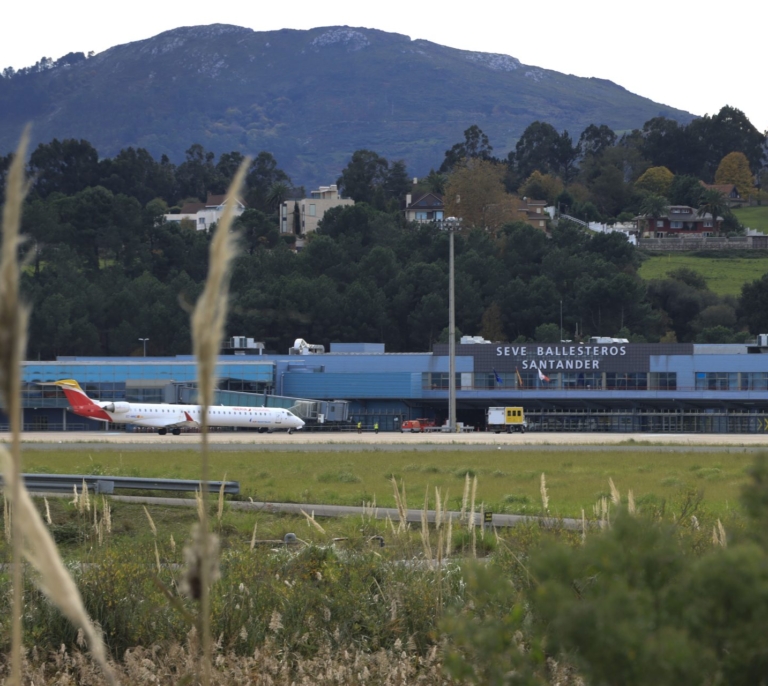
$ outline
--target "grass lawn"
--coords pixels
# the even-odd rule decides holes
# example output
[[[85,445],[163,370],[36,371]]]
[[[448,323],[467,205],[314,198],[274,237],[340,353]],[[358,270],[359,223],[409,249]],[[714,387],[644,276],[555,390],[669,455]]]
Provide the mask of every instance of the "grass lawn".
[[[243,499],[355,505],[375,499],[379,506],[395,507],[390,476],[405,481],[409,508],[422,508],[426,490],[430,495],[430,508],[434,508],[434,487],[449,495],[449,508],[460,510],[466,472],[478,477],[477,503],[497,513],[539,514],[541,510],[540,477],[545,472],[552,516],[580,517],[582,508],[590,515],[595,501],[609,493],[608,477],[612,478],[624,498],[631,487],[639,507],[659,507],[665,502],[672,508],[686,488],[703,489],[705,508],[720,517],[737,507],[741,486],[747,482],[746,469],[754,460],[752,453],[702,452],[657,452],[634,450],[580,451],[486,450],[451,452],[294,452],[212,453],[211,478],[239,480]],[[199,454],[191,451],[135,452],[104,452],[90,455],[82,450],[49,452],[30,450],[25,452],[25,471],[38,472],[116,475],[194,479],[199,477]]]
[[[740,295],[742,284],[761,278],[768,270],[768,257],[762,255],[753,257],[703,257],[672,253],[663,255],[654,255],[643,262],[638,273],[644,280],[663,279],[670,272],[684,267],[700,273],[706,280],[710,290],[720,295]]]
[[[762,206],[746,207],[735,209],[734,213],[740,222],[746,227],[760,231],[764,233],[768,233],[768,204]]]

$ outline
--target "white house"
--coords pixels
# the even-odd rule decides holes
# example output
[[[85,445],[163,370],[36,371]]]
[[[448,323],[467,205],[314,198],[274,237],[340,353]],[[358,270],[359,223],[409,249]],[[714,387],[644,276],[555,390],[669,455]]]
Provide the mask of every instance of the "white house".
[[[206,203],[188,203],[183,205],[179,214],[168,214],[164,215],[164,219],[168,222],[173,221],[180,222],[186,219],[193,222],[197,230],[208,230],[212,225],[220,220],[224,212],[225,206],[226,195],[215,195],[209,194]],[[246,207],[244,203],[238,199],[235,211],[235,216],[239,216],[245,211]]]

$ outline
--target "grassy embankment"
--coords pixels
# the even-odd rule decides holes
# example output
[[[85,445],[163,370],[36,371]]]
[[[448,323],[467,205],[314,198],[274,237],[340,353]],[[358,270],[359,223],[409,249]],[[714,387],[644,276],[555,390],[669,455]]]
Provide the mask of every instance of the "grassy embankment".
[[[424,564],[448,548],[453,560],[492,553],[495,566],[521,591],[530,584],[529,570],[523,563],[545,540],[560,539],[581,550],[581,531],[544,531],[534,524],[491,532],[469,532],[465,521],[424,532],[418,524],[398,531],[398,523],[372,519],[370,515],[309,523],[303,518],[219,509],[214,494],[209,507],[212,529],[222,538],[221,579],[213,587],[211,628],[217,639],[217,670],[232,665],[254,675],[269,672],[278,684],[297,682],[303,673],[311,683],[328,683],[322,675],[355,665],[345,683],[364,683],[353,679],[363,664],[373,674],[409,670],[398,683],[443,684],[440,622],[448,608],[461,608],[471,599],[460,566]],[[744,517],[737,499],[754,456],[747,452],[686,453],[632,450],[584,451],[520,451],[503,449],[459,452],[261,453],[212,453],[212,478],[239,479],[244,497],[358,504],[375,496],[379,505],[395,505],[390,475],[404,479],[410,508],[421,508],[427,488],[434,509],[434,486],[449,492],[448,507],[459,510],[467,470],[478,477],[476,504],[483,502],[493,510],[543,514],[540,474],[545,472],[549,515],[596,518],[591,505],[599,498],[613,512],[607,478],[612,477],[626,503],[629,487],[649,527],[654,521],[679,522],[681,547],[691,551],[712,550],[711,531],[721,517],[730,536],[744,530]],[[193,641],[185,614],[195,606],[177,590],[183,587],[185,553],[181,551],[197,518],[195,508],[147,505],[151,523],[142,505],[111,501],[111,514],[106,518],[103,498],[91,496],[89,509],[69,502],[72,496],[49,500],[51,530],[65,559],[91,563],[72,567],[88,610],[103,629],[112,655],[119,659],[129,647],[143,646],[151,669],[165,674],[157,683],[181,683],[192,671]],[[192,451],[134,452],[26,451],[26,471],[197,478],[199,454]],[[25,643],[37,647],[40,656],[77,643],[77,632],[29,585],[25,597]],[[250,538],[280,540],[289,531],[306,543],[287,549],[275,541],[252,546]],[[8,577],[0,573],[0,616],[8,616]],[[120,665],[128,683],[137,660],[130,658]],[[10,560],[9,544],[0,540],[0,562]],[[699,487],[705,492],[701,506],[691,510]],[[0,631],[0,644],[7,649],[7,631]],[[373,536],[382,536],[386,545],[380,548]],[[217,683],[246,683],[233,677]],[[591,526],[588,540],[600,534]],[[384,678],[372,677],[369,682],[387,683]]]
[[[639,270],[640,277],[646,280],[663,279],[671,272],[681,268],[691,269],[704,277],[710,290],[720,295],[740,296],[742,285],[760,278],[768,271],[768,257],[761,251],[755,255],[713,257],[705,257],[674,253],[651,256],[643,262]]]
[[[746,227],[766,233],[768,233],[768,205],[761,205],[763,206],[745,207],[735,209],[734,213],[740,222]]]
[[[479,479],[477,502],[497,513],[537,514],[540,510],[540,475],[545,472],[550,499],[550,510],[553,516],[580,517],[582,508],[590,513],[596,500],[607,494],[609,476],[624,494],[631,487],[639,506],[658,507],[687,488],[703,489],[705,507],[716,516],[725,516],[738,500],[741,487],[746,481],[745,469],[753,460],[752,453],[656,452],[635,450],[579,451],[546,451],[505,449],[452,452],[310,452],[212,453],[212,478],[239,480],[244,499],[353,505],[375,500],[379,506],[395,507],[390,477],[394,475],[405,482],[411,508],[421,508],[427,487],[432,497],[436,486],[449,495],[449,508],[460,509],[466,472]],[[198,456],[193,451],[133,452],[108,452],[90,455],[81,451],[30,451],[25,452],[25,471],[139,476],[195,479],[199,477]]]

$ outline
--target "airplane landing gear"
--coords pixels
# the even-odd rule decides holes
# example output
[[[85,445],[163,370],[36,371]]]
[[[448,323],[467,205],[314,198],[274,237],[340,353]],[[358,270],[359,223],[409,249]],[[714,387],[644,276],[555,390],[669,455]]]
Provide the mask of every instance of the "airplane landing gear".
[[[181,431],[179,428],[175,428],[172,430],[172,434],[175,436],[176,436],[180,435]]]
[[[165,428],[162,428],[158,430],[158,434],[161,435],[166,435],[167,431]]]
[[[293,430],[292,429],[288,429],[288,432],[287,432],[290,436],[293,432]]]

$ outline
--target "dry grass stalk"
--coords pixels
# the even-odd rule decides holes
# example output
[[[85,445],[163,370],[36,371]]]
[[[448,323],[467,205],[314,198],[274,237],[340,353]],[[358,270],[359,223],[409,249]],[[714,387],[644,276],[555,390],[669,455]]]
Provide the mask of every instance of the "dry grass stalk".
[[[157,542],[155,539],[154,546],[155,558],[158,576],[159,575],[161,574],[161,566],[159,552],[157,544]]]
[[[84,514],[86,511],[90,512],[90,504],[89,489],[87,484],[83,478],[82,487],[78,502],[78,507],[80,514]]]
[[[204,288],[192,314],[191,323],[194,352],[197,364],[197,377],[202,433],[201,468],[201,481],[202,501],[207,500],[209,475],[208,438],[208,409],[213,401],[213,393],[216,380],[216,368],[226,321],[231,266],[236,254],[236,235],[231,232],[237,198],[251,160],[246,157],[240,166],[228,190],[224,211],[210,245],[209,269]],[[201,564],[200,629],[202,645],[202,667],[200,676],[203,686],[211,684],[211,667],[212,645],[210,633],[210,602],[209,587],[213,580],[209,575],[210,564]],[[201,547],[196,553],[196,557],[212,555],[215,547],[210,539],[207,512],[203,506],[199,535],[193,538]]]
[[[24,130],[17,150],[8,170],[5,202],[3,208],[2,237],[0,253],[0,404],[5,408],[11,433],[11,453],[3,452],[10,465],[6,469],[5,490],[10,490],[9,523],[12,554],[11,683],[20,685],[23,655],[22,630],[23,595],[22,590],[22,542],[24,523],[16,510],[19,506],[24,488],[21,475],[23,471],[20,444],[22,413],[20,392],[21,364],[25,352],[29,311],[20,296],[20,268],[18,253],[21,242],[20,230],[23,202],[29,186],[25,176],[24,166],[29,139],[29,125]],[[14,479],[8,479],[9,473]]]
[[[445,542],[445,556],[447,559],[450,555],[452,550],[452,535],[453,521],[453,517],[449,512],[448,519],[448,527],[447,534]]]
[[[103,519],[106,531],[110,535],[112,531],[111,506],[105,496],[102,496]]]
[[[155,538],[157,537],[157,529],[155,524],[146,506],[142,506],[149,523],[150,528]]]
[[[425,558],[429,561],[430,567],[432,567],[433,561],[433,557],[430,542],[430,537],[428,521],[428,510],[429,504],[428,493],[429,491],[427,486],[425,493],[425,498],[423,508],[421,512],[421,537],[425,555]]]
[[[586,542],[587,527],[585,513],[584,509],[582,508],[581,512],[582,516],[582,543]]]
[[[176,547],[176,543],[174,539],[173,534],[170,535],[169,543],[171,550],[171,551],[175,553]]]
[[[203,497],[202,486],[201,489],[195,491],[196,508],[198,517],[198,521],[202,521],[205,516],[206,512],[204,500]]]
[[[4,507],[4,537],[6,542],[10,543],[12,539],[12,515],[9,501],[4,495],[3,499]]]
[[[255,549],[257,531],[258,521],[256,521],[253,528],[252,535],[250,543],[250,549],[253,550]]]
[[[46,516],[46,521],[48,525],[52,525],[52,520],[50,510],[49,503],[46,497],[44,497],[44,501]]]
[[[393,486],[396,505],[398,510],[399,522],[397,530],[398,533],[406,531],[408,528],[407,515],[407,507],[404,481],[401,481],[401,487],[399,488],[394,477],[391,480]],[[400,488],[403,488],[401,493]]]
[[[220,526],[222,521],[224,509],[224,496],[225,484],[227,475],[225,473],[224,479],[221,483],[219,491],[218,498],[217,520]]]
[[[13,503],[16,517],[19,521],[22,532],[24,548],[24,555],[39,575],[37,582],[41,589],[72,623],[83,630],[92,654],[103,670],[107,681],[111,684],[117,683],[107,660],[106,651],[100,634],[93,625],[84,607],[80,593],[65,567],[50,533],[22,482],[19,491],[19,500]],[[4,479],[7,484],[13,483],[16,476],[11,458],[6,450],[0,445],[0,458],[3,464]]]
[[[462,504],[460,516],[460,521],[464,521],[466,514],[468,502],[470,487],[470,479],[468,471],[465,475],[464,491],[462,498]]]
[[[474,537],[475,519],[475,506],[477,486],[478,483],[476,475],[472,481],[469,513],[468,528],[472,531]]]
[[[725,530],[722,524],[720,519],[718,518],[716,527],[713,527],[713,543],[715,546],[719,546],[723,548],[727,548],[727,538]]]
[[[441,526],[442,514],[442,507],[440,490],[435,486],[436,509],[435,507],[435,528],[439,531]]]
[[[314,519],[314,510],[311,515],[307,514],[303,509],[300,509],[301,514],[305,516],[308,525],[314,526],[319,532],[325,535],[327,531]],[[255,535],[255,527],[254,529],[254,537]]]
[[[448,496],[449,492],[446,488],[446,492],[444,496],[442,507],[442,520],[444,524],[449,513],[448,506]]]
[[[544,512],[548,514],[549,508],[549,498],[547,490],[546,483],[545,475],[546,474],[542,473],[540,479],[540,490],[542,502],[542,507]]]
[[[629,514],[634,515],[636,514],[637,510],[632,489],[628,489],[628,510]]]
[[[611,477],[607,480],[609,481],[609,485],[612,503],[617,506],[621,504],[621,499],[620,494]]]

